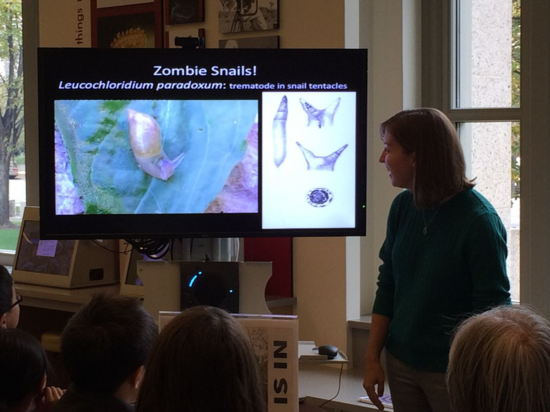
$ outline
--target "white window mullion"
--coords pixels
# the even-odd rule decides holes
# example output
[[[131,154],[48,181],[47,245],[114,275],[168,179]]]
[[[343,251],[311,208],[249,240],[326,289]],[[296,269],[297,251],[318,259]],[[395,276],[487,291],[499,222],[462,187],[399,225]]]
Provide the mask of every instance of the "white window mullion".
[[[468,102],[457,97],[452,86],[461,70],[453,59],[458,49],[464,51],[469,40],[463,23],[461,33],[456,22],[451,18],[459,0],[425,0],[423,4],[423,30],[424,76],[423,105],[437,107],[446,113],[453,122],[466,128],[485,123],[501,122],[507,125],[519,123],[521,130],[521,224],[520,303],[532,305],[550,319],[550,61],[548,57],[550,53],[550,2],[546,0],[521,0],[521,107],[483,108],[458,108],[454,106],[468,106]],[[463,44],[453,45],[452,38],[455,33],[464,36]],[[461,7],[467,7],[468,3],[483,7],[487,4],[476,4],[474,0],[464,0]],[[486,38],[476,37],[483,43]],[[459,18],[469,18],[464,13]],[[487,138],[492,138],[491,133],[487,133]],[[469,11],[462,9],[461,14]]]

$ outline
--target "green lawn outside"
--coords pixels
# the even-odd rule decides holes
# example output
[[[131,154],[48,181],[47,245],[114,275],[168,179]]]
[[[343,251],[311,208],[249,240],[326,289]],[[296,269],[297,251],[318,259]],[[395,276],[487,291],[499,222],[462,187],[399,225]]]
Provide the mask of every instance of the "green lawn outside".
[[[16,249],[19,233],[19,227],[12,229],[0,229],[0,249],[9,250],[14,250]],[[20,225],[20,222],[14,222],[14,224]]]

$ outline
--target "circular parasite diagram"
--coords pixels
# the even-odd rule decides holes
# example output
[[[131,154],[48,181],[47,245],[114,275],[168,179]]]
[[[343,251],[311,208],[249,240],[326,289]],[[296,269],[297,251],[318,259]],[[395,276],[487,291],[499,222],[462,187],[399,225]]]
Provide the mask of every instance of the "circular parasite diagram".
[[[306,198],[309,204],[314,207],[324,207],[328,205],[333,200],[333,195],[331,191],[325,188],[316,188],[308,191]]]

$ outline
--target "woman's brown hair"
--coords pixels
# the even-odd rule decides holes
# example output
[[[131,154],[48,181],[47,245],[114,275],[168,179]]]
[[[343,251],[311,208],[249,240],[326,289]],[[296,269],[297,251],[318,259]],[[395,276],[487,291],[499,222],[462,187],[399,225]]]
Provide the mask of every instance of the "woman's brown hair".
[[[415,173],[412,190],[416,207],[421,209],[438,207],[444,200],[455,195],[465,188],[471,188],[475,185],[473,181],[466,178],[464,156],[457,132],[453,124],[441,111],[431,108],[421,108],[400,111],[380,125],[380,134],[383,138],[389,132],[393,138],[406,152],[415,154]]]
[[[250,342],[244,330],[232,316],[224,311],[215,307],[199,306],[185,310],[168,324],[162,331],[151,355],[137,402],[137,412],[266,412],[266,403],[262,394],[258,365]]]

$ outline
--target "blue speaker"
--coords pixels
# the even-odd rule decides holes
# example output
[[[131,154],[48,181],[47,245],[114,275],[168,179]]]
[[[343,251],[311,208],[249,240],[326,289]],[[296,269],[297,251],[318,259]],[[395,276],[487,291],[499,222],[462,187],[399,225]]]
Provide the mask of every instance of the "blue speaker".
[[[213,306],[226,310],[231,313],[239,313],[239,262],[188,262],[180,261],[181,296],[180,305],[181,310],[194,306],[201,305]]]

